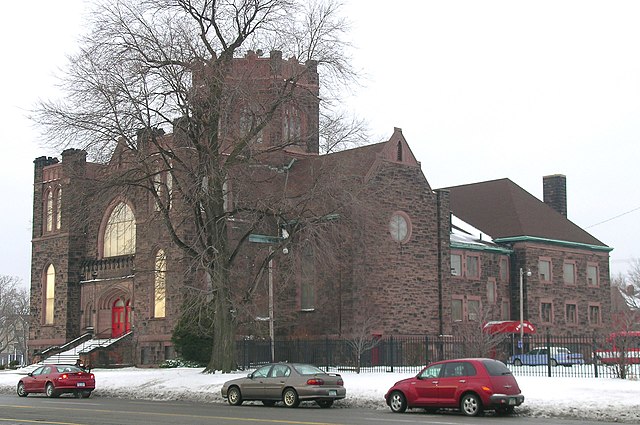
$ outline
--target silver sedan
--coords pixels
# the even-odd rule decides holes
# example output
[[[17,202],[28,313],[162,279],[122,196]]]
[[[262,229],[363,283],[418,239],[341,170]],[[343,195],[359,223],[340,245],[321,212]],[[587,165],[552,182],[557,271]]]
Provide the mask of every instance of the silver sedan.
[[[232,380],[225,382],[222,388],[222,397],[227,399],[230,405],[239,405],[246,401],[260,401],[267,406],[273,406],[276,402],[281,401],[288,407],[297,407],[301,401],[315,401],[320,407],[325,408],[331,407],[334,401],[345,398],[346,391],[342,377],[338,374],[325,372],[313,365],[294,363],[273,363],[261,367],[245,377]]]

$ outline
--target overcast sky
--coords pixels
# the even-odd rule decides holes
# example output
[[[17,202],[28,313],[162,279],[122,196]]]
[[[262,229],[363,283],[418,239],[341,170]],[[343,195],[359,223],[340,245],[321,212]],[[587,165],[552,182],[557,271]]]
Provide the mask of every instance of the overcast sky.
[[[480,1],[348,0],[345,10],[353,23],[354,62],[363,73],[362,87],[349,98],[349,106],[370,123],[374,143],[390,137],[395,126],[401,128],[433,189],[507,177],[541,200],[543,175],[566,174],[569,219],[611,247],[611,273],[626,272],[632,259],[640,257],[637,241],[640,237],[640,195],[636,187],[640,174],[640,1]],[[83,0],[57,2],[34,0],[3,4],[4,21],[0,33],[3,62],[0,79],[4,84],[0,102],[4,150],[0,183],[5,205],[1,210],[0,274],[29,280],[34,157],[59,154],[39,146],[39,135],[24,115],[39,97],[49,98],[56,95],[54,74],[65,65],[65,54],[73,51],[82,28]]]

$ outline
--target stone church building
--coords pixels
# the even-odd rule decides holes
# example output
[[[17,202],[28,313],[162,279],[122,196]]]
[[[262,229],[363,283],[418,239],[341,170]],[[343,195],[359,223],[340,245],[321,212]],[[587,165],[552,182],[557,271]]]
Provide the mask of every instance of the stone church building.
[[[320,171],[329,176],[341,173],[340,190],[358,199],[358,205],[336,217],[355,223],[331,249],[340,263],[322,262],[323,252],[311,252],[296,264],[282,251],[269,266],[270,280],[275,287],[288,276],[289,290],[275,292],[272,322],[276,337],[344,338],[364,328],[372,335],[452,334],[464,323],[493,320],[518,320],[521,285],[524,317],[539,329],[563,335],[588,335],[606,330],[610,315],[609,248],[567,219],[565,176],[557,175],[544,177],[544,200],[539,200],[508,179],[437,189],[431,187],[401,130],[396,127],[387,141],[321,156],[318,146],[318,103],[296,110],[294,122],[285,107],[262,136],[265,145],[291,131],[308,133],[307,143],[279,152],[271,161],[281,175],[267,190],[277,190],[292,199],[312,190]],[[197,280],[197,272],[186,265],[155,215],[153,198],[139,193],[107,190],[99,197],[85,197],[91,183],[118,170],[127,147],[118,146],[107,163],[88,162],[85,150],[66,149],[59,158],[43,157],[35,158],[32,250],[30,354],[39,354],[79,339],[120,340],[130,355],[108,360],[112,363],[155,364],[176,356],[171,337],[182,303],[181,289]],[[233,59],[240,66],[262,67],[270,72],[283,72],[287,64],[276,52],[264,59],[250,52],[245,58]],[[239,337],[258,332],[265,336],[265,314],[255,310],[255,326],[241,326]],[[259,250],[265,250],[267,238],[257,234],[250,242]],[[159,135],[169,144],[176,142],[178,131]],[[306,82],[318,93],[317,73]],[[175,193],[175,205],[179,210],[180,196]],[[300,245],[291,245],[290,250],[305,249]],[[235,270],[240,281],[244,271]],[[338,184],[329,178],[324,185]]]

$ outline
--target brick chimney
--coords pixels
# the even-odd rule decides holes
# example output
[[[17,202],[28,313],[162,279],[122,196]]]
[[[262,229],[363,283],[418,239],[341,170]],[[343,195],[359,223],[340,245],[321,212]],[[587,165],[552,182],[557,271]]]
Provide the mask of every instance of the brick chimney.
[[[543,202],[567,218],[567,208],[566,185],[566,176],[561,174],[543,176]]]

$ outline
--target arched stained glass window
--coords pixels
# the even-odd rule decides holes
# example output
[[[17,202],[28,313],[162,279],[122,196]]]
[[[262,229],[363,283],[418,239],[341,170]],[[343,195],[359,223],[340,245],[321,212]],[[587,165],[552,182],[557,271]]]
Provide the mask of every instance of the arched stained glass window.
[[[104,246],[103,257],[110,257],[135,253],[136,237],[136,226],[134,214],[130,207],[125,203],[121,201],[113,210],[105,228],[104,233]]]
[[[165,317],[166,313],[166,274],[167,268],[165,251],[159,250],[156,255],[155,261],[154,296],[154,317],[159,318]]]
[[[55,290],[55,270],[54,265],[50,264],[47,269],[46,273],[45,282],[45,291],[44,289],[45,297],[44,314],[45,324],[54,324],[54,312]]]

